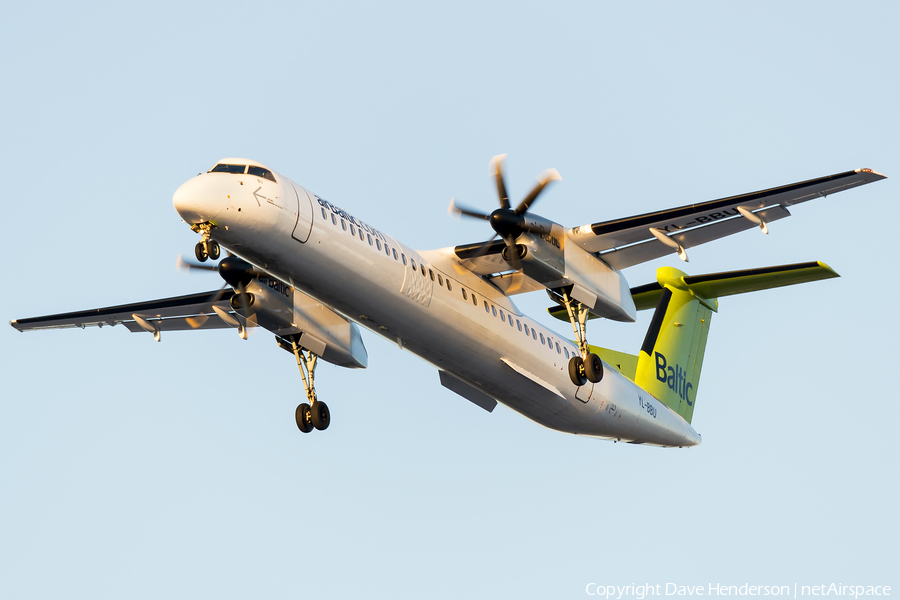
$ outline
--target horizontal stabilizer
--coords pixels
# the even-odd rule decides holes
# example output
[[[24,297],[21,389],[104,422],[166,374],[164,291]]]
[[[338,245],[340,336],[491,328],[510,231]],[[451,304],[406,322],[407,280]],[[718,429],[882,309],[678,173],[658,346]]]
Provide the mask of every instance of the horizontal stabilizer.
[[[821,261],[803,263],[692,276],[675,276],[671,283],[679,288],[690,291],[695,295],[710,301],[722,297],[838,277],[837,273]],[[637,310],[644,310],[657,307],[663,288],[658,281],[650,284],[632,288],[631,291]],[[559,306],[548,308],[549,313],[558,319],[568,322],[569,318],[565,309]],[[717,306],[713,305],[709,307],[715,310]]]

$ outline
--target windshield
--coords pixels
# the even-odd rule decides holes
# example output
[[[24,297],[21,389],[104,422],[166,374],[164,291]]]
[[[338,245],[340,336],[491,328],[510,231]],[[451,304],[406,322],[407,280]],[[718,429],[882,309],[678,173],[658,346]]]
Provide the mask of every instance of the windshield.
[[[254,166],[249,166],[247,173],[248,174],[267,179],[271,181],[275,182],[275,179],[273,175],[269,170],[262,167]]]
[[[247,167],[244,165],[224,164],[220,163],[215,166],[210,172],[218,172],[238,174],[244,174]]]

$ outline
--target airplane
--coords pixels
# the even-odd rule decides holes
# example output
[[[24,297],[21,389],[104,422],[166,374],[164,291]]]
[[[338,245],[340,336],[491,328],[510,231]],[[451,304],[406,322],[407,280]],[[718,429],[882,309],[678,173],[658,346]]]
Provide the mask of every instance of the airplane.
[[[450,203],[450,214],[487,221],[495,235],[486,241],[427,251],[413,249],[265,165],[249,159],[226,158],[179,187],[172,198],[175,210],[200,238],[194,249],[195,263],[178,259],[183,269],[216,271],[224,281],[223,288],[177,297],[10,321],[20,331],[122,324],[132,332],[150,333],[157,342],[168,331],[234,328],[243,340],[255,327],[270,331],[281,348],[294,355],[306,393],[294,414],[300,432],[327,429],[332,419],[329,407],[316,395],[315,374],[319,359],[348,369],[366,369],[368,356],[359,327],[386,338],[437,368],[441,385],[490,413],[499,403],[550,429],[619,442],[667,447],[696,447],[702,439],[691,425],[711,319],[720,297],[837,277],[822,261],[690,276],[670,266],[657,269],[657,281],[631,289],[622,272],[629,267],[674,253],[687,263],[687,249],[755,227],[766,233],[773,222],[790,216],[789,207],[886,178],[872,169],[858,169],[751,193],[618,219],[568,228],[530,212],[547,185],[562,179],[554,168],[541,174],[532,190],[516,206],[509,202],[501,154],[490,162],[500,206],[489,213]],[[598,318],[634,323],[637,310],[656,310],[637,356],[587,343],[587,320]],[[553,301],[549,313],[572,326],[573,341],[520,312],[511,296],[543,289]]]

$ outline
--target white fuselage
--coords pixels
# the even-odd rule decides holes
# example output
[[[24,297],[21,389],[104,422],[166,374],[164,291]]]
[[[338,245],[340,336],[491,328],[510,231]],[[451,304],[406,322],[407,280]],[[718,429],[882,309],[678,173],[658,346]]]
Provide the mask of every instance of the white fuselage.
[[[175,207],[188,224],[214,222],[212,237],[223,246],[360,325],[384,337],[538,423],[560,431],[617,440],[676,447],[699,445],[700,437],[686,421],[612,367],[604,365],[604,377],[599,383],[576,387],[567,374],[568,357],[579,352],[574,344],[521,313],[507,295],[461,265],[451,249],[418,252],[368,225],[279,174],[276,182],[246,174],[206,173],[184,183],[174,195]]]

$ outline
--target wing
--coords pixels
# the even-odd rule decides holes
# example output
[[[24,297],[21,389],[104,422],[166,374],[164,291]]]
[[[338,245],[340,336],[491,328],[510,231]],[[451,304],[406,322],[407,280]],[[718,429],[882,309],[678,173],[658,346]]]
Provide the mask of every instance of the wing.
[[[692,205],[573,228],[568,237],[588,251],[596,253],[613,268],[618,270],[670,254],[678,244],[685,249],[790,216],[789,206],[883,179],[886,177],[870,169],[859,169],[784,186]],[[675,243],[667,246],[650,229],[669,238]]]
[[[223,321],[213,309],[213,304],[228,314],[235,315],[229,302],[234,293],[232,289],[224,289],[156,300],[82,311],[16,320],[10,322],[11,326],[21,331],[97,326],[98,327],[123,324],[132,332],[228,328],[232,326]]]

